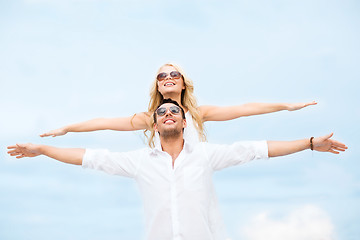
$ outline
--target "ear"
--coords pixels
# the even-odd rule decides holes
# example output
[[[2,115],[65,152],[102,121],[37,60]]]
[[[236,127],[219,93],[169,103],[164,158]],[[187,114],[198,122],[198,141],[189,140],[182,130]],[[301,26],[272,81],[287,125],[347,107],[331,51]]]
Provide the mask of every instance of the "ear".
[[[183,119],[183,128],[186,128],[187,124],[186,119]]]
[[[186,88],[186,86],[184,78],[182,76],[183,84],[182,90],[185,90]]]
[[[157,125],[158,124],[154,123],[153,128],[155,132],[158,132]]]

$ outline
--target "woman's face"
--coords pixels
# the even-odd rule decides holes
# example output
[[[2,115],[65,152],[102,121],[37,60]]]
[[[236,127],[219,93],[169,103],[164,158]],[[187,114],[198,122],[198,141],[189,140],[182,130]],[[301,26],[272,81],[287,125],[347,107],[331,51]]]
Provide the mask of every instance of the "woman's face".
[[[157,80],[158,88],[158,90],[162,95],[165,98],[171,97],[171,95],[178,94],[180,95],[183,89],[185,89],[184,81],[183,81],[182,77],[181,77],[177,79],[171,76],[170,73],[174,71],[178,72],[178,70],[172,66],[164,65],[166,66],[161,67],[158,74],[163,73],[167,74],[166,75],[165,79]]]

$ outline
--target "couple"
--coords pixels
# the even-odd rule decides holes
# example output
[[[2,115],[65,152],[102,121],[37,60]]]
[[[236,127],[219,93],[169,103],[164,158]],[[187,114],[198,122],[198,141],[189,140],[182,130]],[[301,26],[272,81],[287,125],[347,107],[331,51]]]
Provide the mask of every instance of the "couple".
[[[228,167],[248,162],[255,159],[265,159],[272,157],[287,155],[307,149],[338,154],[340,150],[344,151],[348,148],[342,143],[331,139],[332,134],[320,137],[291,141],[267,141],[237,142],[231,145],[221,145],[202,142],[188,142],[184,135],[184,130],[187,126],[187,121],[184,110],[177,102],[170,99],[163,99],[156,108],[152,116],[153,126],[153,132],[157,132],[160,140],[153,148],[147,148],[129,152],[113,153],[106,150],[78,149],[71,149],[58,148],[44,145],[24,144],[18,144],[8,147],[10,155],[18,158],[44,155],[63,162],[77,165],[81,165],[85,168],[97,169],[109,173],[134,178],[138,185],[143,199],[147,226],[147,238],[156,240],[167,239],[191,239],[195,240],[206,239],[225,239],[225,236],[212,181],[212,174],[216,171]]]

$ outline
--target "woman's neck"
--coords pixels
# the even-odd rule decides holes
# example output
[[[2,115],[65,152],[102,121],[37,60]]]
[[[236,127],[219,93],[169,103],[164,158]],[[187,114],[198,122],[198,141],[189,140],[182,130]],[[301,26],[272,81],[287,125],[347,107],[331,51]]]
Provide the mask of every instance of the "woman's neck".
[[[187,108],[186,110],[182,104],[181,99],[181,94],[179,95],[178,93],[174,93],[174,94],[169,93],[169,94],[164,95],[163,98],[166,99],[170,98],[171,99],[175,101],[183,108],[185,112],[187,112]]]
[[[164,94],[163,98],[166,99],[170,98],[171,99],[178,102],[180,105],[181,99],[181,94],[177,93],[166,93],[168,94]]]

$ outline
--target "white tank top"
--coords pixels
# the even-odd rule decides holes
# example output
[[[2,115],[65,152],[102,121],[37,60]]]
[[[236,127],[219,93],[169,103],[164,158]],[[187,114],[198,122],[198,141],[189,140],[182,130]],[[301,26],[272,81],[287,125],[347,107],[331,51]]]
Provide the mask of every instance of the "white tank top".
[[[185,113],[186,123],[187,121],[187,126],[184,130],[184,132],[183,137],[186,142],[191,143],[196,143],[200,141],[199,138],[199,136],[194,124],[192,116],[189,111]],[[156,131],[154,139],[155,146],[161,146],[160,143],[160,139],[158,134]]]

